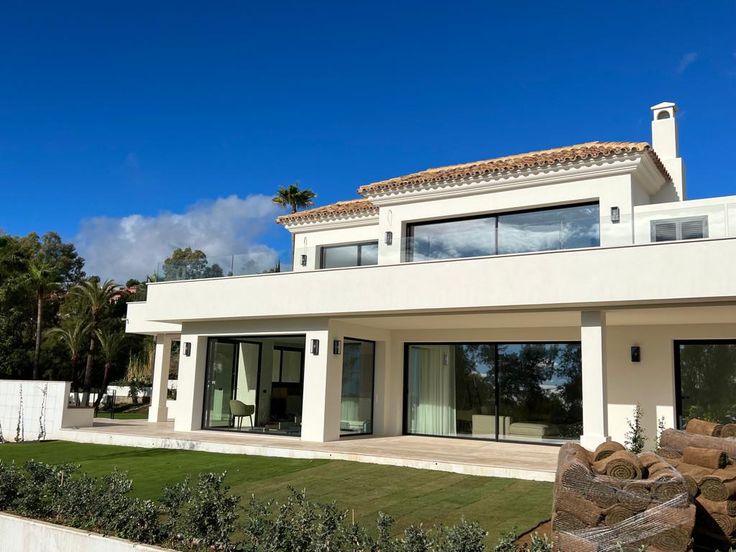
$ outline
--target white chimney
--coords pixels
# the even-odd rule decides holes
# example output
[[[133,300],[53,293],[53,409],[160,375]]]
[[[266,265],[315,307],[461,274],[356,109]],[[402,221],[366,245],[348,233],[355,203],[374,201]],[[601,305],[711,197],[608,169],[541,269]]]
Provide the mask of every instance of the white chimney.
[[[669,102],[663,102],[651,107],[653,116],[652,123],[652,147],[671,176],[679,201],[685,201],[685,169],[683,161],[679,154],[678,130],[676,117],[677,109],[676,104]]]

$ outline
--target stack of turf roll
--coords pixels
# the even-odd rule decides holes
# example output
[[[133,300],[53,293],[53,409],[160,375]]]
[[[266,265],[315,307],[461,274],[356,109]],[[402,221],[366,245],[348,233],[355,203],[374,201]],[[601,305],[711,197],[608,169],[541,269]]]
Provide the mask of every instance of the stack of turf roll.
[[[607,551],[637,549],[644,545],[649,552],[686,552],[691,549],[693,528],[695,521],[695,508],[691,503],[686,482],[668,461],[651,452],[638,455],[629,452],[618,442],[605,442],[594,451],[589,451],[579,445],[570,443],[561,447],[554,491],[552,526],[555,540],[559,549],[569,552]]]
[[[696,526],[694,532],[696,550],[727,550],[736,545],[736,463],[736,424],[722,425],[696,419],[689,421],[684,431],[668,429],[663,432],[660,438],[660,450],[683,476],[687,484],[689,494],[695,501],[697,508]]]

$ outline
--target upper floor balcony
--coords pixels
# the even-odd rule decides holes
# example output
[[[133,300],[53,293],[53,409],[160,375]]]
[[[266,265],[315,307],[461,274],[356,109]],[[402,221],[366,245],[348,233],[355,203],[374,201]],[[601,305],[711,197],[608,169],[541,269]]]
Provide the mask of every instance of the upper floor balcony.
[[[435,261],[539,254],[546,252],[641,245],[671,241],[705,240],[736,237],[736,197],[729,197],[664,204],[650,204],[637,206],[622,214],[617,208],[602,213],[598,203],[583,203],[559,207],[445,219],[422,220],[404,225],[403,236],[394,236],[392,232],[380,232],[379,226],[364,228],[361,235],[348,231],[308,246],[298,246],[294,253],[294,263],[288,256],[265,265],[262,260],[251,255],[234,255],[182,261],[159,262],[156,272],[160,281],[190,280],[274,273]]]

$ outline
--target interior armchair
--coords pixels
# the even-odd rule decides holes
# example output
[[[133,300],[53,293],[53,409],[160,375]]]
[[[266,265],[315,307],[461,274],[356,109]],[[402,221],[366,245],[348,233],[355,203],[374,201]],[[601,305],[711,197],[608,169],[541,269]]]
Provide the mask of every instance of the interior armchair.
[[[231,400],[229,401],[231,415],[235,424],[237,421],[237,428],[238,430],[242,429],[243,417],[249,417],[250,421],[250,426],[253,427],[253,420],[252,416],[255,411],[255,405],[249,405],[237,400]]]

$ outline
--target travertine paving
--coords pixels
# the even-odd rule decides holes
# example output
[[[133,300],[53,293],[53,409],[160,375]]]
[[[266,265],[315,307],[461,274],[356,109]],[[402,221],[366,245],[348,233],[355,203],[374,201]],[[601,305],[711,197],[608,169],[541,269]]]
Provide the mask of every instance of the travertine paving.
[[[186,432],[174,432],[172,423],[150,423],[144,420],[105,420],[96,422],[92,428],[63,429],[55,436],[60,439],[79,442],[154,448],[168,448],[225,453],[285,457],[345,460],[462,473],[473,475],[503,477],[553,482],[559,448],[553,446],[409,436],[345,438],[338,441],[323,443],[305,442],[296,437],[276,436],[205,430]]]

